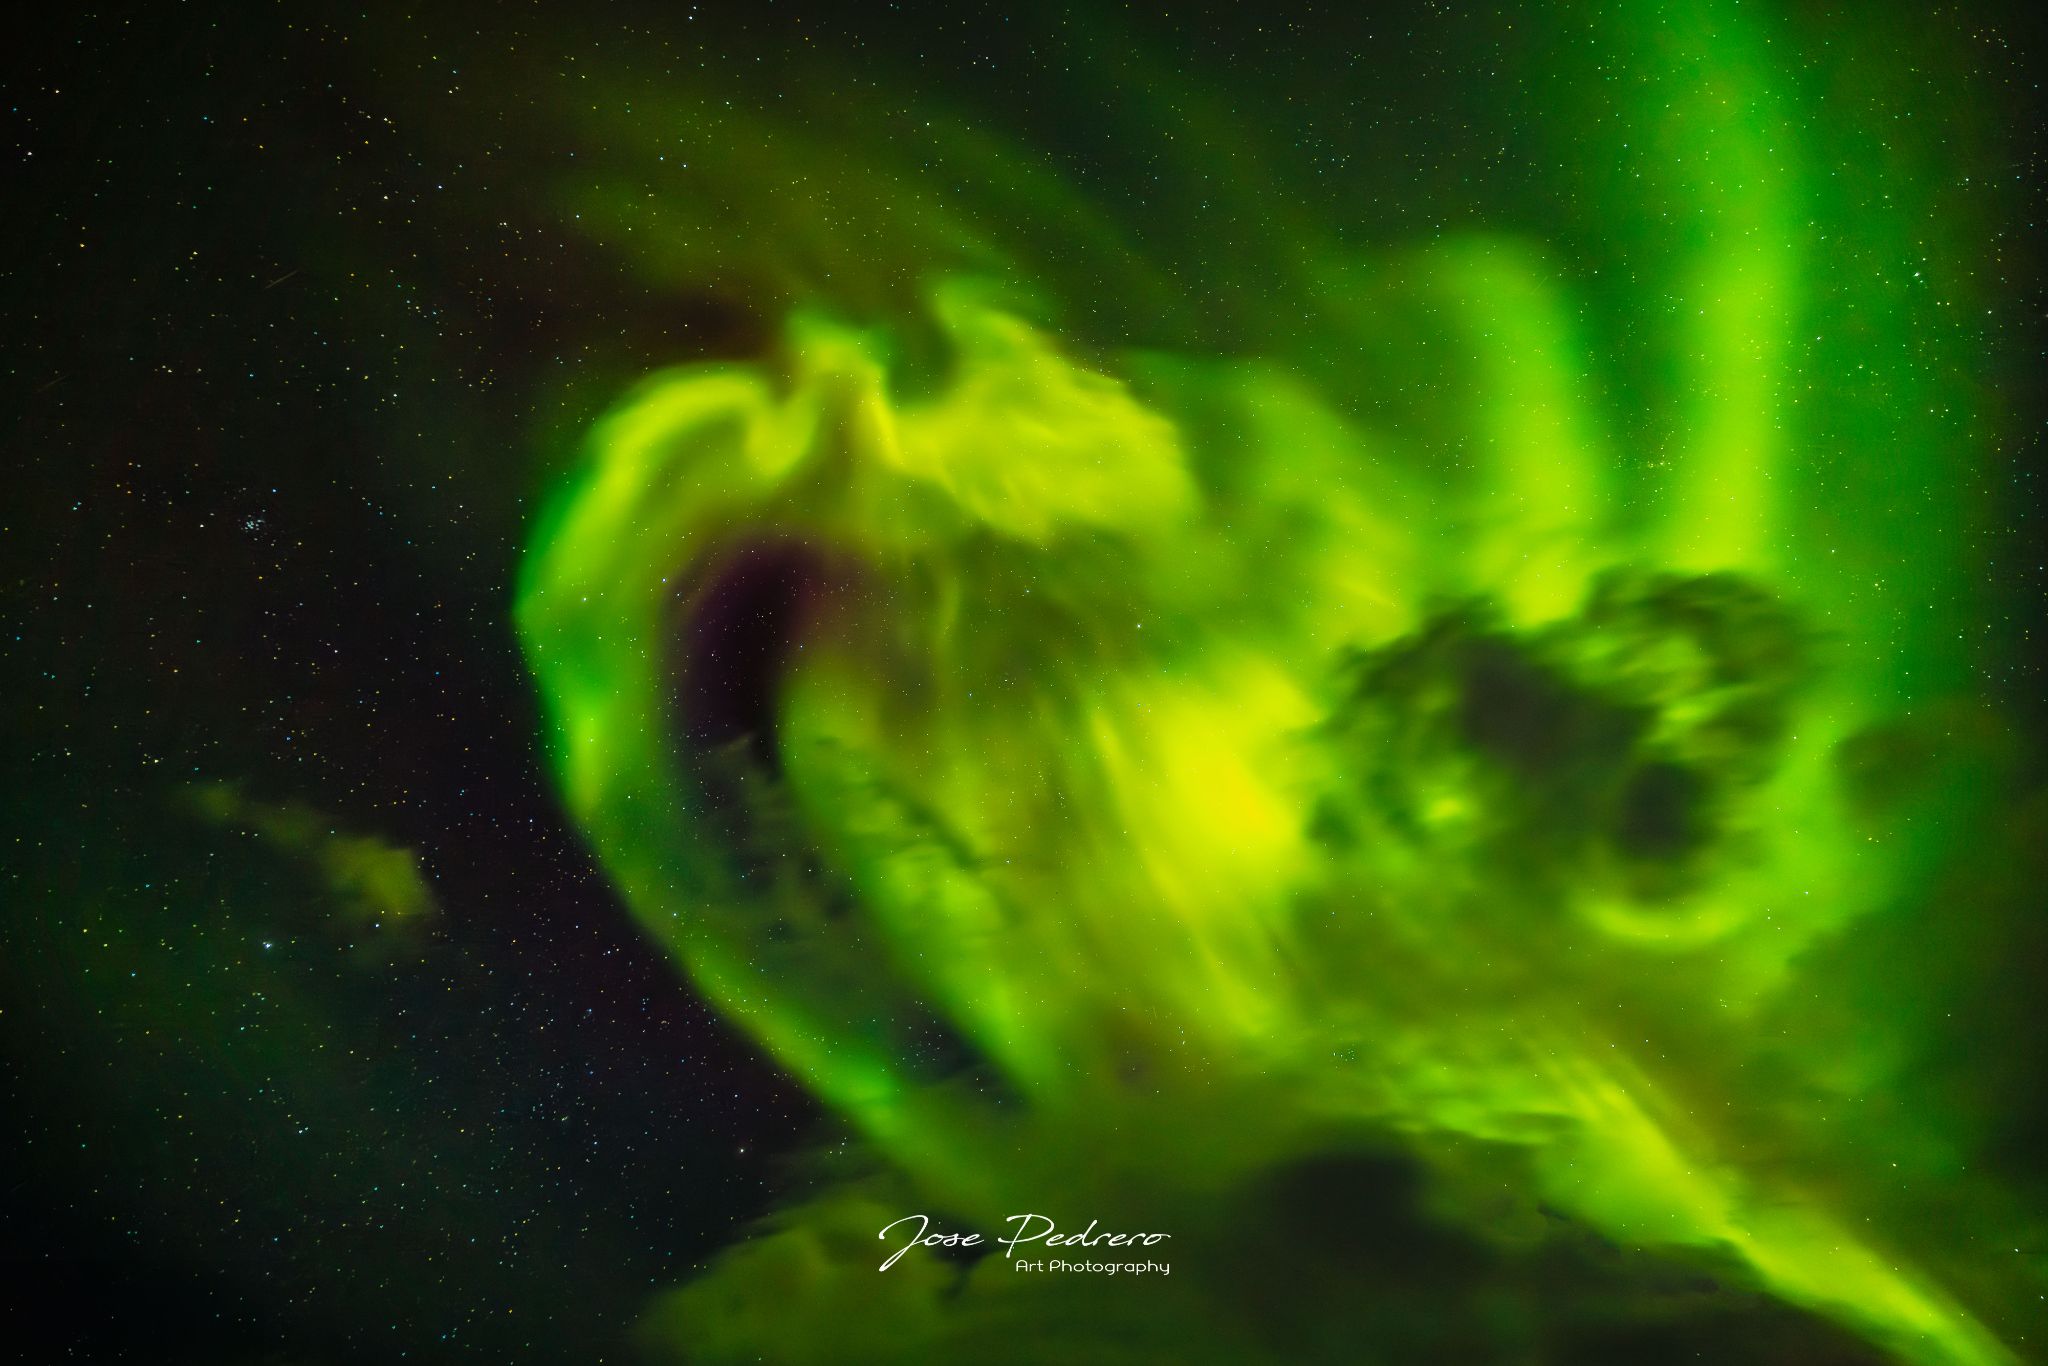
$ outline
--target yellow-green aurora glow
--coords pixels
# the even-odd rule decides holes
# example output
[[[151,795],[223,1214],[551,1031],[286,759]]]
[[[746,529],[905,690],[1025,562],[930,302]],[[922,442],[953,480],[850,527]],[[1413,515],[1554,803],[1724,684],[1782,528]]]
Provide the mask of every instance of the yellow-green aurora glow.
[[[1916,1026],[1875,969],[1831,947],[1928,890],[1970,815],[1967,774],[1906,760],[1973,724],[1953,693],[1961,646],[1917,607],[1950,590],[1963,550],[1967,386],[1919,320],[1966,304],[1943,265],[1970,242],[1913,237],[1919,182],[1818,121],[1784,35],[1743,6],[1703,3],[1586,26],[1577,60],[1609,76],[1559,97],[1557,185],[1600,210],[1551,241],[1528,224],[1456,224],[1371,248],[1280,204],[1261,243],[1206,243],[1173,272],[1043,166],[956,125],[926,126],[979,186],[952,196],[912,147],[850,161],[828,133],[699,108],[674,112],[699,137],[696,198],[577,186],[573,211],[665,282],[721,281],[769,302],[782,321],[764,355],[649,376],[589,433],[586,459],[532,538],[516,605],[564,799],[631,908],[704,992],[871,1143],[904,1193],[885,1218],[830,1196],[707,1274],[709,1287],[761,1276],[836,1304],[850,1335],[921,1332],[1011,1291],[980,1271],[950,1311],[932,1265],[873,1281],[871,1230],[917,1208],[978,1228],[1047,1204],[1195,1228],[1264,1175],[1326,1152],[1389,1144],[1425,1166],[1434,1216],[1494,1248],[1538,1242],[1549,1219],[1718,1269],[1925,1366],[2013,1361],[1954,1280],[1964,1263],[1928,1247],[1875,1184],[1965,1180],[1943,1116],[1882,1107]],[[806,1349],[738,1290],[680,1301],[677,1330],[700,1355]],[[824,1289],[833,1221],[850,1227],[861,1291]],[[1227,327],[1190,298],[1222,283],[1237,299]],[[1589,324],[1588,297],[1629,326],[1626,348]],[[1093,324],[1105,314],[1166,319],[1153,331]]]

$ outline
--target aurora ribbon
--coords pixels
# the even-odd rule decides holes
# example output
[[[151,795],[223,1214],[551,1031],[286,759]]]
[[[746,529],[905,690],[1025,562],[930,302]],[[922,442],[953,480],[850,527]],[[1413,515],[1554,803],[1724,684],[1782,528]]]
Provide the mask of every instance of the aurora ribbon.
[[[1466,228],[1368,251],[1275,208],[1263,322],[1225,329],[1202,303],[1164,305],[1174,343],[1103,343],[1080,264],[1130,251],[1127,315],[1204,279],[1173,279],[1107,214],[1010,154],[982,147],[983,201],[955,207],[907,171],[847,166],[770,120],[695,154],[761,235],[722,237],[701,193],[645,206],[578,189],[598,235],[633,233],[656,279],[738,278],[784,311],[769,355],[650,376],[589,434],[586,462],[534,534],[516,604],[564,798],[635,915],[719,1005],[937,1204],[992,1221],[1057,1188],[1175,1208],[1360,1129],[1396,1136],[1458,1191],[1461,1144],[1507,1153],[1522,1196],[1630,1246],[1716,1251],[1770,1290],[1921,1364],[2009,1362],[2010,1354],[1911,1252],[1912,1230],[1873,1224],[1816,1174],[1825,1154],[1861,1171],[1874,1143],[1826,1122],[1898,1066],[1897,1033],[1801,1032],[1801,1002],[1833,992],[1827,946],[1924,889],[1971,808],[1954,782],[1898,793],[1896,757],[1958,666],[1956,647],[1877,579],[1926,594],[1954,578],[1961,519],[1942,512],[1963,479],[1935,409],[1966,400],[1936,366],[1898,361],[1919,306],[1838,263],[1890,261],[1913,182],[1893,175],[1894,212],[1852,216],[1831,187],[1844,146],[1818,147],[1772,29],[1729,4],[1593,24],[1598,66],[1626,77],[1554,113],[1603,218],[1550,244],[1525,228]],[[773,183],[745,186],[762,167],[796,167],[841,213],[805,219]],[[1928,1173],[1956,1162],[1936,1117],[1891,1136]],[[1888,393],[1850,393],[1864,366],[1897,375]],[[1452,1195],[1452,1217],[1486,1235],[1490,1216]],[[696,109],[687,127],[729,131],[738,117]]]

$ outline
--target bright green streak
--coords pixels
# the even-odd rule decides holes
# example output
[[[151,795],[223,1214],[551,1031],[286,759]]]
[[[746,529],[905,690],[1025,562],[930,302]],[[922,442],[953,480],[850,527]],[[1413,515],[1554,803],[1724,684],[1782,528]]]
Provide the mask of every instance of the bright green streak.
[[[1757,1035],[1800,987],[1801,955],[1904,894],[1959,814],[1922,810],[1918,846],[1873,838],[1842,778],[1843,747],[1914,698],[1906,679],[1948,667],[1941,652],[1858,591],[1872,554],[1900,578],[1938,582],[1958,550],[1936,533],[1835,556],[1799,442],[1802,394],[1859,352],[1804,343],[1816,213],[1784,85],[1734,8],[1709,5],[1610,42],[1613,62],[1647,78],[1583,155],[1618,159],[1617,216],[1653,203],[1668,277],[1638,285],[1673,396],[1652,458],[1597,396],[1603,359],[1580,332],[1572,272],[1529,241],[1464,232],[1360,266],[1303,245],[1298,289],[1324,309],[1267,359],[1149,350],[1107,358],[1062,344],[1057,269],[1028,298],[1015,285],[1029,238],[899,206],[923,260],[921,310],[779,280],[794,302],[775,357],[652,377],[591,433],[588,465],[532,544],[517,619],[548,706],[563,794],[634,911],[716,1000],[945,1206],[995,1220],[1090,1169],[1167,1191],[1217,1191],[1349,1124],[1405,1133],[1424,1155],[1466,1137],[1525,1151],[1535,1194],[1629,1244],[1732,1250],[1764,1284],[1919,1363],[1986,1363],[2012,1358],[1911,1256],[1909,1230],[1879,1230],[1785,1173],[1746,1173],[1739,1156],[1769,1122],[1800,1152],[1834,1140],[1796,1112],[1722,1119],[1716,1068],[1671,1063],[1672,1040],[1791,1064],[1828,1096],[1882,1084],[1887,1061]],[[802,542],[841,566],[774,687],[779,780],[741,754],[692,748],[673,704],[679,619],[745,546]],[[1390,432],[1330,390],[1331,358],[1411,352],[1412,375],[1455,387],[1446,413]],[[921,1065],[915,1040],[937,1020],[969,1042],[1028,1102],[1003,1109]],[[1507,707],[1528,706],[1558,742],[1533,760],[1490,734],[1470,699],[1501,656]],[[746,246],[656,223],[656,274],[747,273]],[[1676,783],[1675,834],[1613,835],[1642,808],[1646,768]],[[901,355],[920,326],[942,341],[944,376],[911,384]],[[847,181],[876,205],[920,192],[876,175]],[[1490,602],[1495,622],[1450,627],[1445,602]],[[1028,182],[1046,220],[1063,214],[1067,192]],[[809,224],[799,256],[846,262]],[[764,129],[749,156],[801,160]],[[1934,467],[1928,443],[1884,454]],[[1116,1155],[1145,1133],[1143,1173]]]

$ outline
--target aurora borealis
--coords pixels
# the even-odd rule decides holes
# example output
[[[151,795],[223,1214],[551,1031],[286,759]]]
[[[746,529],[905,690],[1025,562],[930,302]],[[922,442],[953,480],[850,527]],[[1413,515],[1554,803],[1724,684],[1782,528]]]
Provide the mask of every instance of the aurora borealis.
[[[257,73],[234,144],[189,153],[147,119],[75,126],[136,197],[102,243],[85,172],[44,172],[42,247],[102,255],[16,289],[36,342],[16,367],[31,512],[10,531],[22,600],[5,1031],[22,1183],[6,1208],[55,1360],[740,1362],[2011,1363],[2036,1359],[2048,1300],[2040,675],[2034,658],[2038,151],[2025,138],[2026,47],[1996,8],[1928,16],[1693,1],[1543,13],[838,14],[651,7],[599,18],[320,16],[181,43],[133,98],[229,125],[195,71]],[[1171,1275],[1050,1274],[959,1245],[885,1260],[881,1231],[912,1215],[990,1239],[1027,1210],[1067,1231],[1154,1229]],[[207,309],[151,302],[218,240],[245,244]],[[119,356],[164,357],[128,404]],[[177,226],[223,183],[213,236]]]

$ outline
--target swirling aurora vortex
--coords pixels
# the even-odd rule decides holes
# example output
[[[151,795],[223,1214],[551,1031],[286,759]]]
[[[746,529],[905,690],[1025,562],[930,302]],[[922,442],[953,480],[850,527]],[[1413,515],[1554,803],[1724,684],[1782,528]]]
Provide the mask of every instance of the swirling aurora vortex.
[[[1896,968],[1835,947],[1924,901],[1973,814],[1967,775],[1922,754],[1961,725],[1966,650],[1926,604],[1961,591],[1975,426],[1961,224],[1930,241],[1924,175],[1817,113],[1783,35],[1745,6],[1693,4],[1588,22],[1545,119],[1564,154],[1534,180],[1568,186],[1554,241],[1528,223],[1453,227],[1367,248],[1295,205],[1271,205],[1263,238],[1163,245],[993,138],[935,121],[928,142],[849,157],[830,134],[671,99],[696,148],[691,194],[641,195],[599,181],[572,191],[584,228],[641,256],[653,280],[743,289],[782,320],[765,355],[652,375],[617,403],[529,547],[516,618],[547,707],[559,788],[631,909],[704,991],[871,1144],[905,1200],[984,1225],[1052,1201],[1192,1226],[1261,1174],[1369,1141],[1423,1164],[1433,1215],[1489,1247],[1540,1240],[1545,1217],[1720,1270],[1918,1364],[2012,1361],[1955,1288],[1960,1262],[1870,1190],[1880,1171],[1915,1182],[1966,1181],[1954,1117],[1877,1104],[1906,1062],[1925,1002],[1886,995]],[[833,1308],[841,1352],[1002,1298],[1009,1282],[945,1301],[941,1267],[875,1282],[863,1195],[835,1194],[727,1256],[676,1309],[692,1352],[832,1355],[745,1295],[765,1258]],[[840,1225],[858,1232],[839,1291],[828,1250]]]

